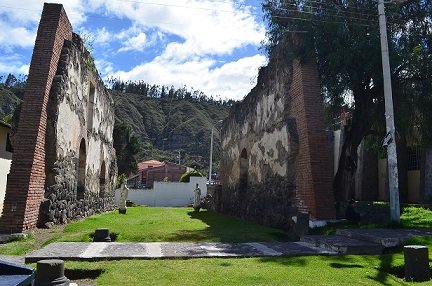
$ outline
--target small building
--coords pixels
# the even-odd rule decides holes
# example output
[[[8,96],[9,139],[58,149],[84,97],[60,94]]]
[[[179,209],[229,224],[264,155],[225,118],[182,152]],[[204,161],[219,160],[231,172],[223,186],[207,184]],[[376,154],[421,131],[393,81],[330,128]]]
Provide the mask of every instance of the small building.
[[[12,153],[13,151],[10,139],[11,126],[3,121],[0,121],[0,215],[3,208],[3,203],[5,195],[7,179],[10,170],[10,166],[12,159]]]
[[[128,185],[134,188],[153,188],[154,182],[179,182],[181,176],[185,173],[193,169],[175,163],[169,162],[162,162],[155,160],[148,160],[150,161],[145,161],[138,164],[138,173],[133,175],[128,178]]]

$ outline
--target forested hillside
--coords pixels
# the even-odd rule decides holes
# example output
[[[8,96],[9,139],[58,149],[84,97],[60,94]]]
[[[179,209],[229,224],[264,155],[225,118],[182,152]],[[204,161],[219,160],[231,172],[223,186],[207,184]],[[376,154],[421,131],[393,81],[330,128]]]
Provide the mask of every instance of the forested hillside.
[[[232,102],[217,101],[198,91],[189,90],[185,88],[177,89],[143,83],[121,83],[117,82],[112,85],[111,93],[114,99],[116,115],[116,124],[125,124],[131,126],[132,131],[139,136],[143,144],[138,156],[140,160],[149,159],[177,161],[180,152],[181,163],[186,164],[208,167],[209,158],[211,129],[216,126],[214,137],[215,141],[214,148],[215,166],[217,170],[219,150],[219,133],[217,129],[219,121],[227,117]]]
[[[137,162],[152,159],[178,162],[179,154],[182,164],[192,165],[204,170],[208,168],[210,147],[210,138],[212,127],[216,125],[214,140],[214,169],[218,170],[218,159],[220,147],[219,133],[216,129],[220,127],[218,122],[227,117],[232,101],[215,100],[199,91],[183,87],[178,89],[171,87],[152,85],[142,82],[122,82],[115,80],[110,80],[111,92],[114,101],[116,122],[114,138],[119,164],[119,173],[128,172]],[[11,115],[21,101],[25,86],[25,76],[16,77],[11,75],[7,77],[0,78],[0,118],[11,123]]]

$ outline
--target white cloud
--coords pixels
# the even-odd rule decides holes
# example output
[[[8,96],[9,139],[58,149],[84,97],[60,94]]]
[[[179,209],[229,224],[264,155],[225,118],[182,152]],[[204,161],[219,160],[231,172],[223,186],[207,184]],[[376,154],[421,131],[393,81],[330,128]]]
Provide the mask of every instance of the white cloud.
[[[96,64],[103,75],[115,75],[127,80],[144,80],[150,83],[165,84],[172,84],[179,87],[185,85],[199,89],[210,95],[220,95],[224,98],[232,98],[241,99],[252,87],[251,81],[256,78],[257,70],[265,61],[265,57],[248,52],[245,47],[258,46],[265,37],[264,25],[260,22],[243,1],[227,0],[223,1],[205,0],[164,0],[138,1],[102,0],[53,0],[48,2],[62,3],[75,31],[85,31],[93,35]],[[0,7],[0,51],[14,52],[14,47],[29,49],[33,46],[43,4],[41,0],[3,0],[2,5],[13,9]],[[115,67],[118,62],[115,57],[120,52],[124,55],[133,51],[133,58],[137,61],[134,67],[127,67],[123,62],[121,70]],[[4,59],[0,64],[0,68],[8,72],[25,70],[27,65],[16,61],[7,63]],[[227,55],[231,60],[220,66],[217,61],[226,61]],[[86,25],[88,20],[92,20],[95,26]],[[149,55],[157,55],[153,58],[148,58]]]
[[[0,26],[2,27],[0,30],[0,46],[5,47],[29,47],[33,46],[36,38],[37,28],[43,8],[43,1],[37,0],[2,0],[2,4],[0,8]],[[62,3],[70,21],[74,27],[79,27],[79,25],[86,21],[84,1],[80,0],[54,0],[44,2],[58,3]]]
[[[152,60],[139,64],[131,69],[114,72],[112,76],[127,80],[144,80],[150,83],[174,85],[180,87],[185,85],[199,89],[210,95],[219,95],[223,98],[229,98],[242,99],[250,90],[255,81],[259,67],[265,63],[265,56],[255,55],[228,62],[220,67],[216,67],[216,58],[221,58],[249,45],[258,46],[265,37],[265,30],[263,24],[258,22],[247,6],[235,7],[234,1],[183,0],[159,1],[155,0],[150,3],[130,2],[122,2],[114,0],[98,1],[92,1],[93,8],[106,9],[107,13],[124,19],[128,19],[133,23],[130,27],[121,31],[115,37],[124,41],[119,51],[142,51],[150,45],[149,41],[154,43],[162,38],[148,35],[149,28],[155,30],[161,35],[176,35],[181,41],[168,43],[163,51]]]
[[[113,63],[103,59],[99,59],[101,60],[95,60],[95,64],[99,72],[106,75],[114,73],[113,72]]]
[[[265,64],[266,58],[261,55],[249,56],[233,62],[226,63],[220,67],[214,68],[216,62],[210,58],[198,60],[192,60],[182,63],[166,61],[164,57],[157,57],[154,61],[140,65],[129,71],[119,71],[113,74],[114,78],[119,78],[123,80],[146,80],[147,82],[164,85],[172,85],[180,87],[186,84],[191,87],[201,90],[208,95],[220,96],[224,99],[229,98],[239,100],[243,98],[250,90],[256,79],[258,68]]]
[[[13,26],[6,22],[0,19],[0,25],[3,29],[0,29],[0,47],[11,47],[15,46],[22,47],[30,47],[34,45],[36,36],[36,31],[29,30],[24,27]]]
[[[139,34],[135,36],[130,38],[126,41],[123,44],[122,48],[119,49],[119,52],[124,52],[133,50],[138,51],[142,51],[146,45],[147,41],[147,37],[146,36],[144,33],[139,33]]]
[[[0,61],[0,74],[6,74],[10,73],[15,74],[22,74],[27,75],[29,70],[29,65],[27,64],[23,64],[21,61],[13,59],[12,55],[12,59],[6,58],[8,59],[1,58]]]
[[[101,29],[97,29],[96,32],[94,39],[95,43],[97,43],[102,44],[107,43],[112,40],[113,35],[105,28],[107,27],[102,27]]]
[[[146,29],[151,28],[158,29],[164,33],[176,35],[185,40],[184,43],[173,46],[172,54],[185,57],[204,54],[219,55],[232,53],[234,49],[242,47],[250,44],[257,45],[264,39],[265,31],[264,26],[256,22],[254,15],[244,6],[236,9],[234,1],[180,0],[141,2],[125,2],[114,0],[96,0],[91,2],[93,8],[105,8],[107,13],[131,20],[136,34],[140,28],[142,32]]]

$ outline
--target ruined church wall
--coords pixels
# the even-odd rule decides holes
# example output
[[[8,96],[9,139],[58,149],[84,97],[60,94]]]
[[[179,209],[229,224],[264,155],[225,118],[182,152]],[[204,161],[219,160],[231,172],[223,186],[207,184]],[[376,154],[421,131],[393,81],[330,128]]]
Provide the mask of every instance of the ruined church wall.
[[[325,130],[323,102],[320,93],[318,71],[313,57],[301,59],[293,59],[286,47],[286,42],[277,46],[270,58],[268,66],[260,69],[257,84],[241,103],[234,106],[222,129],[222,156],[221,160],[222,184],[221,211],[227,213],[268,225],[290,228],[292,224],[291,218],[301,212],[310,214],[312,218],[334,218],[334,203],[332,189],[332,169],[330,147]]]
[[[289,218],[297,212],[295,201],[295,177],[294,168],[296,155],[298,151],[298,138],[295,119],[288,114],[289,102],[286,91],[289,87],[292,70],[290,65],[285,62],[286,57],[281,57],[280,62],[276,59],[270,62],[269,66],[261,68],[256,86],[241,103],[237,104],[233,109],[230,116],[224,123],[221,134],[223,154],[221,160],[222,180],[222,211],[265,224],[289,228],[292,222]]]
[[[42,204],[39,225],[43,226],[47,223],[66,223],[71,220],[114,209],[115,156],[113,154],[113,139],[114,113],[113,102],[103,83],[98,75],[91,57],[84,47],[80,38],[74,33],[72,41],[65,41],[60,61],[49,99],[47,146],[53,146],[47,153],[47,177],[45,199]],[[85,176],[84,192],[81,196],[78,180],[83,180],[78,176]],[[80,174],[80,158],[84,158],[85,172]],[[85,148],[85,157],[81,153],[81,143]],[[106,164],[103,171],[102,164]]]

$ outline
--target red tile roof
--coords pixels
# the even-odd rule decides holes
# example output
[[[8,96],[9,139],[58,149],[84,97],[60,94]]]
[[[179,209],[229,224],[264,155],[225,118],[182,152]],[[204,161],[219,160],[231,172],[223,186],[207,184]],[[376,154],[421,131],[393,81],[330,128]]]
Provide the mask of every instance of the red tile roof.
[[[138,163],[138,170],[142,170],[146,169],[150,167],[157,167],[162,166],[166,163],[155,160],[148,160],[150,161],[146,161]]]

